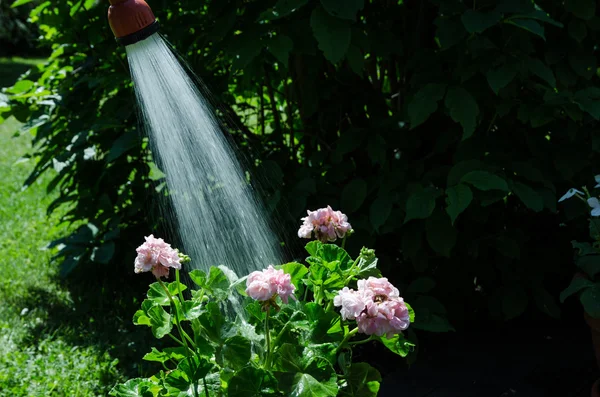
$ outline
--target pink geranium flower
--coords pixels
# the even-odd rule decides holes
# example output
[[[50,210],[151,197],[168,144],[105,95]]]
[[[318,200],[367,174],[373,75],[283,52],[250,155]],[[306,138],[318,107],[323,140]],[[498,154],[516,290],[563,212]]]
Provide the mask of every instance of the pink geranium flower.
[[[340,211],[335,211],[329,206],[322,208],[315,211],[307,211],[308,216],[301,219],[303,222],[298,232],[298,237],[309,239],[313,237],[323,242],[334,241],[338,238],[343,238],[352,228],[348,220],[347,216]]]
[[[293,294],[295,290],[295,286],[291,282],[291,276],[283,272],[283,270],[275,270],[272,265],[267,268],[261,271],[252,272],[248,277],[246,283],[247,284],[246,293],[253,299],[260,301],[269,301],[277,295],[281,298],[284,303],[288,304],[288,298],[290,297],[294,298]]]
[[[170,267],[177,269],[181,269],[181,260],[177,251],[173,248],[161,238],[156,238],[152,235],[145,237],[146,242],[136,249],[138,255],[135,260],[135,273],[152,271],[156,278],[168,277]]]
[[[385,278],[378,278],[370,277],[366,280],[358,280],[358,292],[344,287],[334,299],[334,306],[341,306],[341,315],[344,320],[356,320],[359,332],[369,335],[385,336],[388,338],[408,328],[410,324],[409,311],[403,299],[399,295],[399,291]]]

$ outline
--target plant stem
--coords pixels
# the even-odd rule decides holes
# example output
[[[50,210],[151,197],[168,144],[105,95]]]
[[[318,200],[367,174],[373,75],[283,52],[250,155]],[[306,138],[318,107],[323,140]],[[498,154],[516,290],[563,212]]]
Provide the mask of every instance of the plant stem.
[[[174,300],[168,289],[159,277],[158,281],[163,288],[168,296],[173,310],[175,315],[176,325],[182,339],[182,344],[185,348],[189,350],[194,354],[194,350],[189,347],[186,341],[186,336],[189,341],[190,338],[183,330],[181,326],[176,305]]]
[[[344,249],[345,249],[345,246],[347,235],[344,235],[344,237],[341,244],[341,248]]]
[[[206,397],[210,397],[208,391],[207,382],[206,384],[206,379],[204,376],[203,381],[203,383]]]
[[[176,337],[171,333],[167,334],[169,336],[175,341],[181,345],[184,346],[184,344],[181,340]]]
[[[267,311],[265,322],[265,330],[266,350],[265,369],[269,370],[270,366],[271,354],[270,331],[269,326],[270,308],[268,308]]]
[[[353,342],[348,342],[349,345],[357,345],[366,343],[374,339],[372,335],[368,338],[364,340]]]
[[[357,333],[358,333],[358,328],[356,328],[346,334],[344,338],[336,350],[336,354],[343,348],[347,341]]]
[[[181,288],[179,288],[180,280],[179,270],[177,268],[175,272],[176,276],[176,281],[178,285],[178,295],[180,299],[181,304],[183,304],[184,301]]]
[[[345,284],[348,284],[353,277],[352,271],[354,270],[354,269],[358,264],[361,258],[360,256],[357,258],[349,269],[348,272],[349,275],[345,282]]]

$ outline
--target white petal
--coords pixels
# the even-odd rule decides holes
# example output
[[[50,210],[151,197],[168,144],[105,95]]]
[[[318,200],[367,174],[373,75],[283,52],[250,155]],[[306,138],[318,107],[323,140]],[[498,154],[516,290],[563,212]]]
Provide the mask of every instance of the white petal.
[[[582,194],[584,193],[574,188],[570,188],[558,201],[559,202],[561,202],[572,197],[576,194]]]
[[[591,215],[594,216],[600,216],[600,207],[596,208],[595,208],[591,211]]]
[[[594,209],[600,208],[600,201],[595,197],[591,198],[590,197],[587,201],[590,207]]]

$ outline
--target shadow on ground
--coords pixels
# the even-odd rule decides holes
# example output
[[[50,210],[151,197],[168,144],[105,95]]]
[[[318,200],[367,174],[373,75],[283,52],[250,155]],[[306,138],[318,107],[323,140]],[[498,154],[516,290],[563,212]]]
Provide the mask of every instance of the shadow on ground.
[[[35,308],[41,313],[47,313],[44,319],[35,323],[26,336],[28,342],[33,345],[49,335],[57,335],[64,341],[74,346],[91,347],[108,352],[110,356],[119,360],[118,368],[125,377],[149,376],[159,371],[156,363],[144,362],[141,358],[151,350],[151,346],[161,347],[163,341],[154,338],[149,328],[135,326],[132,322],[133,315],[145,297],[147,284],[139,276],[135,279],[125,276],[117,280],[112,280],[105,277],[90,277],[89,270],[85,276],[75,275],[67,280],[57,280],[68,288],[72,302],[62,300],[56,295],[42,288],[33,288],[28,291],[25,300],[21,302],[24,307]],[[115,379],[107,379],[108,386],[113,386]],[[98,282],[90,282],[94,279]]]

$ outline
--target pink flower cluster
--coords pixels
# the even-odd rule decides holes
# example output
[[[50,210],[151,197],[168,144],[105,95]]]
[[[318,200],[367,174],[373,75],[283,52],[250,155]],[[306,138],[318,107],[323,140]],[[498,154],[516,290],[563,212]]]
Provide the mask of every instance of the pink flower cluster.
[[[291,282],[291,276],[283,272],[283,270],[275,270],[272,265],[261,271],[252,272],[248,277],[246,283],[247,286],[246,293],[252,298],[259,301],[268,301],[276,295],[280,296],[283,302],[287,304],[290,296],[294,299],[293,292],[295,291],[295,287]]]
[[[313,233],[315,238],[323,242],[334,241],[338,238],[343,238],[352,228],[348,220],[347,216],[340,211],[333,211],[331,207],[327,205],[327,208],[322,208],[315,211],[307,211],[308,216],[300,219],[304,222],[298,232],[298,237],[312,239]]]
[[[181,264],[178,252],[162,239],[152,235],[145,237],[146,242],[136,249],[138,255],[135,260],[135,273],[152,271],[156,278],[164,277],[168,277],[170,267],[177,269],[181,269]]]
[[[403,299],[399,295],[399,291],[385,278],[378,278],[370,277],[366,280],[358,280],[358,292],[346,287],[340,291],[334,299],[334,306],[341,306],[341,313],[343,320],[357,320],[359,332],[369,335],[386,336],[390,338],[394,335],[408,328],[410,324],[409,311]]]

